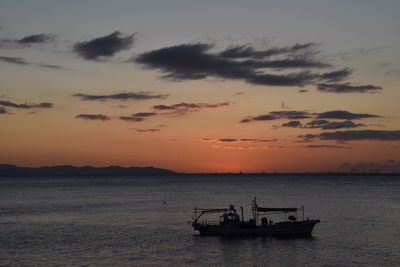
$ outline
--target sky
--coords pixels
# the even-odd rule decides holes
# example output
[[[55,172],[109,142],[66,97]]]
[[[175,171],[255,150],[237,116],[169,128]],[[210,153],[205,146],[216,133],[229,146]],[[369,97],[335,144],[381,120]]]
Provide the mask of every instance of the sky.
[[[150,1],[55,1],[51,0],[23,1],[0,0],[0,163],[22,166],[86,165],[99,166],[152,166],[182,172],[316,172],[338,171],[391,172],[400,171],[400,18],[400,2],[388,0],[313,1],[309,0],[293,1]]]

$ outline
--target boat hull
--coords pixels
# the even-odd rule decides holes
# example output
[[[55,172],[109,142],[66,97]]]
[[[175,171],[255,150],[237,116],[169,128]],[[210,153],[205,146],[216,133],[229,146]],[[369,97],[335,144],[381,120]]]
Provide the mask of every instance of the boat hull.
[[[262,226],[251,226],[243,224],[232,224],[214,225],[210,225],[194,224],[193,226],[195,230],[199,231],[199,234],[203,236],[309,236],[312,232],[315,225],[321,221],[319,220],[306,220],[308,221],[285,222],[277,223],[272,225]]]

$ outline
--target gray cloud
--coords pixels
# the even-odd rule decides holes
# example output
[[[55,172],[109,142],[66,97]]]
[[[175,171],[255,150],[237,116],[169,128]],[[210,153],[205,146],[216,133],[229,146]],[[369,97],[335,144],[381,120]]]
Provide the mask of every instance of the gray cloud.
[[[24,58],[18,57],[14,57],[0,56],[0,62],[3,62],[13,64],[29,66],[36,66],[45,68],[58,69],[65,69],[61,66],[48,64],[41,63],[37,63],[27,62]]]
[[[0,100],[0,106],[10,107],[20,109],[24,109],[43,108],[52,108],[53,106],[53,104],[48,102],[44,102],[37,104],[19,104],[9,101],[4,101]]]
[[[240,121],[241,123],[245,123],[253,121],[268,121],[280,119],[289,119],[294,120],[311,118],[314,115],[305,111],[272,111],[267,114],[261,115],[260,115],[252,117],[250,116]]]
[[[331,149],[329,148],[338,149],[350,149],[351,147],[340,146],[334,145],[308,145],[304,147],[311,148],[326,148]]]
[[[152,133],[159,132],[162,130],[157,128],[143,129],[139,129],[135,128],[134,130],[138,131],[136,132],[147,133]]]
[[[157,113],[151,112],[139,112],[134,114],[131,116],[142,117],[148,117],[157,115]]]
[[[353,128],[365,126],[364,124],[357,124],[349,120],[342,121],[338,122],[334,122],[325,120],[317,119],[319,120],[314,120],[308,123],[307,124],[305,128],[320,128],[326,130],[330,129],[330,130],[334,129],[349,128]]]
[[[35,44],[39,44],[48,43],[54,41],[56,37],[56,35],[52,34],[33,34],[35,35],[30,35],[22,38],[20,39],[0,39],[0,48],[18,48],[29,47]]]
[[[108,116],[100,114],[80,114],[75,117],[76,118],[87,120],[99,120],[103,121],[110,120],[110,118]]]
[[[346,131],[328,132],[324,132],[318,135],[321,140],[332,140],[341,141],[362,140],[369,140],[392,141],[396,141],[400,140],[400,131],[380,130],[357,130],[359,131],[353,130],[355,131]]]
[[[152,107],[156,112],[166,114],[179,115],[183,115],[189,112],[196,112],[201,111],[207,109],[212,109],[229,106],[231,104],[228,102],[218,103],[214,104],[202,103],[187,103],[183,102],[178,104],[170,105],[156,105]]]
[[[347,111],[337,110],[333,110],[335,111],[331,111],[320,113],[318,114],[317,118],[328,119],[343,119],[350,120],[368,118],[374,118],[379,117],[381,116],[370,114],[360,114],[352,113]]]
[[[132,122],[140,122],[146,120],[142,117],[134,116],[120,116],[119,119],[122,120]]]
[[[25,59],[24,59],[20,57],[12,57],[0,56],[0,61],[8,63],[16,64],[21,65],[30,65],[30,63],[26,62]]]
[[[30,35],[22,38],[16,41],[17,43],[27,45],[38,43],[44,43],[49,42],[54,40],[56,36],[52,34],[33,34],[35,35]]]
[[[383,89],[381,88],[383,87],[372,85],[363,85],[359,86],[351,85],[348,83],[344,83],[330,84],[322,83],[317,85],[317,89],[322,92],[341,93],[352,93],[356,92],[359,93],[372,92],[376,92]],[[333,81],[331,82],[335,82],[337,81]]]
[[[87,60],[98,60],[102,58],[108,57],[112,57],[114,54],[123,50],[126,50],[131,48],[134,42],[134,34],[129,35],[125,35],[118,31],[116,31],[107,36],[99,37],[89,41],[79,42],[74,45],[73,49],[76,53],[82,57]]]
[[[310,42],[312,43],[296,44],[292,46],[286,47],[275,47],[264,50],[255,50],[252,46],[246,45],[232,46],[223,51],[219,53],[219,56],[229,58],[254,58],[256,59],[268,57],[285,54],[291,54],[301,52],[306,53],[310,53],[310,51],[318,46],[318,44]]]
[[[154,94],[150,92],[130,92],[126,93],[120,93],[108,95],[92,95],[79,93],[71,95],[74,97],[78,97],[82,100],[99,100],[103,101],[108,100],[138,100],[159,99],[164,99],[168,97],[168,95],[164,94]]]
[[[314,46],[313,44],[307,44],[294,46],[290,48],[283,48],[279,53],[278,48],[275,52],[267,51],[258,51],[249,47],[233,47],[219,53],[210,53],[209,51],[213,46],[212,44],[198,43],[196,44],[185,44],[163,48],[144,53],[132,60],[151,69],[157,69],[164,73],[163,78],[169,79],[177,81],[182,80],[190,80],[203,79],[209,77],[216,77],[226,79],[236,79],[243,80],[250,84],[272,86],[303,86],[309,84],[313,84],[318,81],[333,82],[340,81],[347,77],[352,72],[347,69],[320,74],[307,71],[301,71],[283,74],[267,73],[264,72],[265,68],[277,70],[297,68],[299,69],[326,68],[331,66],[330,64],[318,61],[314,59],[315,52],[309,51],[300,56],[290,53],[298,47],[303,49]],[[264,57],[280,54],[288,54],[286,58],[272,59],[265,60]],[[261,53],[263,57],[257,57]]]
[[[302,138],[304,140],[310,140],[318,138],[322,140],[332,140],[340,142],[360,140],[367,140],[390,141],[400,141],[400,131],[392,130],[353,130],[351,131],[343,131],[329,132],[325,132],[318,134],[313,134],[299,135],[298,138]]]
[[[303,139],[301,140],[295,141],[298,142],[312,142],[313,140],[314,139],[318,137],[318,134],[307,134],[303,135],[299,135],[296,137]]]
[[[143,121],[148,117],[154,116],[158,115],[158,113],[152,112],[139,112],[129,116],[120,116],[119,119],[121,120],[133,122],[138,122]]]
[[[285,127],[290,127],[294,128],[301,127],[301,122],[299,121],[290,121],[286,123],[284,123],[280,126]]]
[[[220,138],[216,139],[210,138],[202,138],[201,140],[202,142],[213,143],[242,143],[253,144],[257,144],[273,142],[279,141],[276,139],[266,139],[246,138]]]

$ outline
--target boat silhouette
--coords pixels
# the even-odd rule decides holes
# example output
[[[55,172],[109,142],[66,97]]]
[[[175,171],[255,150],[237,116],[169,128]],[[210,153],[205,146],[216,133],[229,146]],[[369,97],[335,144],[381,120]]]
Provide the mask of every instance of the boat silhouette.
[[[304,219],[304,207],[298,208],[278,208],[258,207],[255,197],[252,202],[252,208],[253,218],[245,222],[243,214],[243,207],[240,207],[241,211],[241,217],[237,212],[233,204],[228,207],[230,208],[220,209],[203,209],[195,208],[192,226],[194,230],[198,231],[200,235],[241,236],[239,235],[254,236],[310,236],[315,225],[321,221],[318,219]],[[219,220],[215,222],[209,221],[200,221],[203,215],[212,213],[220,213]],[[271,215],[282,214],[285,218],[284,220],[275,222],[271,220]],[[302,219],[298,220],[297,212],[302,210]]]

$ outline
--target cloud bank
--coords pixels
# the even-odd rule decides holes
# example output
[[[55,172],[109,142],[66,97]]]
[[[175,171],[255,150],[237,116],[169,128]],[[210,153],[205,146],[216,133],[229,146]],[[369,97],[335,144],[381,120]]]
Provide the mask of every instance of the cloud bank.
[[[144,92],[140,91],[142,92],[132,92],[120,93],[108,95],[92,95],[80,93],[75,94],[71,95],[74,97],[78,97],[82,100],[99,100],[103,101],[110,100],[138,100],[159,99],[164,99],[168,97],[168,95],[166,94],[154,94],[150,92]]]

